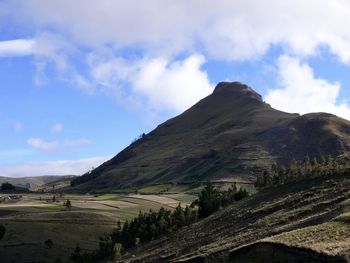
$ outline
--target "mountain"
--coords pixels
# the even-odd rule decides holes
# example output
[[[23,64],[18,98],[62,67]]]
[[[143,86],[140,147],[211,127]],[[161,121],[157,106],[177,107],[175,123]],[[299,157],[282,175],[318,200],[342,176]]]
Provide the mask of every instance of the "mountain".
[[[252,182],[265,170],[270,168],[273,163],[288,164],[294,159],[302,159],[307,155],[320,158],[327,155],[340,156],[346,156],[350,148],[350,122],[330,114],[322,113],[316,113],[303,115],[287,113],[274,109],[268,104],[264,102],[261,96],[250,87],[238,82],[221,82],[216,87],[212,94],[203,99],[180,115],[165,122],[148,134],[143,136],[122,151],[113,158],[92,171],[72,181],[74,189],[85,191],[92,190],[106,190],[138,186],[165,182],[186,183],[211,180],[232,181],[245,181]]]

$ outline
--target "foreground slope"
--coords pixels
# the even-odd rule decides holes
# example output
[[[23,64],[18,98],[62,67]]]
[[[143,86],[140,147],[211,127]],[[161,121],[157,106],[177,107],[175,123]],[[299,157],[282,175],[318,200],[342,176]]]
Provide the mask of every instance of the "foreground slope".
[[[206,218],[169,236],[141,246],[131,252],[130,259],[125,258],[125,262],[254,262],[258,263],[269,262],[345,262],[350,255],[350,243],[349,236],[350,224],[348,215],[338,216],[349,211],[350,207],[350,177],[335,176],[331,178],[325,178],[309,179],[269,188],[262,191]]]
[[[272,163],[289,163],[293,158],[301,159],[308,155],[312,156],[341,155],[350,149],[350,122],[329,114],[319,113],[304,115],[286,113],[274,109],[263,101],[260,95],[251,88],[238,82],[231,83],[223,82],[218,84],[213,93],[200,101],[182,114],[161,124],[154,130],[129,146],[113,158],[94,170],[73,181],[74,188],[82,190],[105,190],[168,182],[194,182],[212,180],[237,181],[254,181],[259,174],[270,167]]]

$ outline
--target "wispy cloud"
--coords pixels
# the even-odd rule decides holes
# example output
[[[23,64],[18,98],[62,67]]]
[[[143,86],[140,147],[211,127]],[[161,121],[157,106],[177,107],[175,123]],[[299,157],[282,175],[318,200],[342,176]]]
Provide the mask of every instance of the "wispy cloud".
[[[24,127],[22,122],[16,120],[12,120],[11,122],[10,120],[10,124],[13,130],[17,133],[21,132],[22,130],[23,132]]]
[[[0,41],[0,57],[3,56],[3,57],[10,56],[24,56],[31,55],[34,53],[36,41],[32,39],[14,39],[16,40],[12,40]]]
[[[53,151],[58,149],[59,143],[56,141],[46,141],[41,138],[29,138],[27,141],[28,144],[34,148],[39,150],[46,151]]]
[[[52,141],[46,141],[42,138],[29,138],[27,141],[28,145],[29,145],[38,150],[46,152],[64,151],[68,151],[73,150],[78,147],[83,145],[87,145],[91,143],[90,139],[82,138],[71,140],[65,140],[61,142],[56,140]]]
[[[0,167],[0,176],[13,177],[37,176],[46,175],[80,175],[101,164],[111,158],[111,156],[102,156],[100,157],[95,157],[76,160],[65,160],[44,162],[32,163],[25,164],[21,165],[16,165],[6,166]]]
[[[51,132],[58,133],[59,133],[63,131],[63,124],[61,123],[57,123],[53,124],[51,130],[53,131]]]

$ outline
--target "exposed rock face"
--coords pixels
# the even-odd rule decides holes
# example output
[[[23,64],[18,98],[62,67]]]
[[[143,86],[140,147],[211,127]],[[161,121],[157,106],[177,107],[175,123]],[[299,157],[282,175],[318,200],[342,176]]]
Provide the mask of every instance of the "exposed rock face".
[[[329,114],[319,113],[304,115],[286,113],[274,109],[263,101],[261,96],[248,86],[237,82],[220,82],[212,94],[200,101],[182,114],[163,123],[154,130],[122,151],[116,156],[90,173],[83,176],[73,181],[75,188],[84,191],[128,187],[155,183],[172,182],[188,182],[212,180],[228,180],[235,181],[239,180],[252,181],[265,169],[269,169],[272,163],[289,163],[293,158],[302,160],[306,155],[319,157],[329,155],[337,156],[347,154],[350,148],[350,122]]]

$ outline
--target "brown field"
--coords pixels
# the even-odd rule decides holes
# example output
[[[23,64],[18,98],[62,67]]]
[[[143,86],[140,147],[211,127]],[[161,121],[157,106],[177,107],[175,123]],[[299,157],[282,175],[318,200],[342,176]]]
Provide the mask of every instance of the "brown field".
[[[170,209],[178,205],[179,201],[176,198],[176,194],[171,197],[152,195],[138,195],[132,196],[126,195],[108,194],[96,196],[90,195],[65,195],[62,197],[56,196],[56,202],[52,202],[53,194],[22,194],[21,199],[9,200],[7,195],[2,195],[0,206],[0,223],[6,227],[6,232],[4,237],[0,242],[0,248],[1,262],[27,262],[43,260],[43,262],[55,262],[58,258],[66,262],[77,244],[85,251],[95,250],[98,246],[98,238],[104,234],[110,232],[115,226],[118,220],[124,221],[132,218],[138,215],[139,211],[158,210],[161,206]],[[68,198],[72,204],[72,209],[67,209],[63,204]],[[53,244],[50,249],[44,244],[48,239],[52,240]],[[189,204],[189,201],[182,204]],[[180,200],[182,195],[179,195]]]

